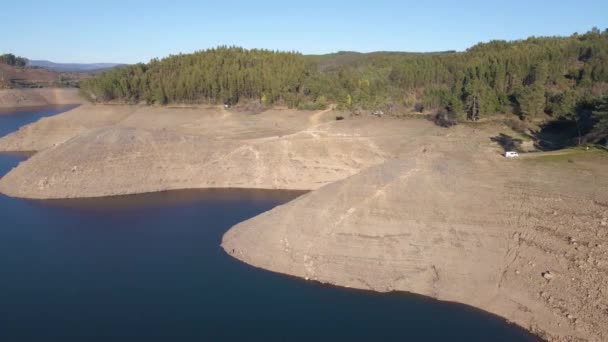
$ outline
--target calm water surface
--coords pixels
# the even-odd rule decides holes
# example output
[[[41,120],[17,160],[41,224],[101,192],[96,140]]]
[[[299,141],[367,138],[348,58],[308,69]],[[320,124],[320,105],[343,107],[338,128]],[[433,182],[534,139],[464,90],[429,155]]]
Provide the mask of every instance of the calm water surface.
[[[266,341],[326,340],[371,341],[389,340],[410,341],[536,341],[533,337],[501,319],[465,306],[440,302],[408,294],[380,294],[321,285],[253,268],[228,257],[220,247],[221,236],[229,227],[300,195],[293,192],[215,190],[211,191],[182,191],[98,199],[59,201],[27,201],[0,196],[0,341],[12,342],[27,341],[205,341],[229,340]],[[0,115],[0,132],[4,134],[40,117],[60,112],[62,107]],[[0,176],[26,158],[19,155],[0,155]]]

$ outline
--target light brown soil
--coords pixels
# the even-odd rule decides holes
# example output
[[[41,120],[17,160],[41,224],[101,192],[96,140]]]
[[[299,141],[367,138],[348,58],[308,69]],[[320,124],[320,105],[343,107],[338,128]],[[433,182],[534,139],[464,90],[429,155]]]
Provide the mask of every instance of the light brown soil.
[[[367,169],[349,178],[326,186],[232,228],[223,238],[223,248],[234,257],[261,268],[331,284],[380,291],[406,291],[470,305],[498,314],[551,341],[608,341],[608,180],[605,176],[608,165],[606,156],[575,159],[573,163],[563,160],[530,159],[509,161],[499,158],[489,150],[477,149],[476,153],[450,142],[440,145],[429,143],[417,153]]]
[[[187,188],[251,188],[304,190],[313,189],[353,174],[366,167],[383,162],[391,156],[379,145],[390,136],[373,142],[370,134],[375,130],[378,134],[390,128],[386,122],[378,121],[375,126],[353,122],[349,125],[337,125],[335,121],[315,126],[310,124],[309,118],[314,115],[320,122],[327,121],[313,112],[283,111],[270,111],[255,115],[229,112],[216,108],[161,108],[118,106],[83,106],[75,110],[31,124],[12,134],[0,139],[0,151],[41,151],[8,174],[0,180],[0,191],[11,196],[34,198],[90,197]]]
[[[30,107],[52,105],[75,104],[80,104],[82,101],[78,95],[78,90],[71,88],[35,88],[31,89],[8,89],[0,90],[0,109]]]
[[[335,122],[336,112],[310,112],[275,110],[253,115],[226,111],[221,108],[175,108],[84,105],[75,110],[40,121],[0,139],[0,150],[39,150],[37,154],[0,179],[0,191],[11,196],[34,198],[88,197],[187,188],[250,188],[315,190],[287,204],[238,225],[225,234],[222,247],[233,256],[258,267],[328,283],[378,291],[407,291],[468,304],[500,315],[552,341],[608,341],[608,225],[608,158],[601,152],[526,157],[507,161],[489,138],[504,128],[491,125],[442,129],[422,119],[352,118]]]

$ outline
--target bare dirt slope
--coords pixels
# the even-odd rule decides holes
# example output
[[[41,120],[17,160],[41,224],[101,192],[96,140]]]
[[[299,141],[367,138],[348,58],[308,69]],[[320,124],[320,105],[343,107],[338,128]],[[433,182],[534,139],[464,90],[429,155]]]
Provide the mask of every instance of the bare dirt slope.
[[[271,111],[255,115],[229,112],[216,108],[182,108],[176,109],[121,106],[84,106],[73,111],[37,122],[1,139],[0,150],[39,150],[35,156],[24,162],[0,180],[0,191],[11,196],[34,198],[90,197],[187,188],[254,188],[310,190],[356,173],[362,169],[394,157],[398,144],[390,148],[392,136],[383,136],[385,132],[396,131],[390,122],[379,120],[370,123],[334,121],[311,125],[309,117],[317,113],[290,111]],[[400,131],[402,135],[429,127],[428,123],[420,122]]]
[[[40,106],[67,104],[79,104],[83,101],[79,97],[77,89],[69,88],[35,88],[31,89],[8,89],[0,90],[0,108],[14,108]]]
[[[286,110],[272,110],[259,114],[233,113],[220,107],[164,107],[84,104],[73,110],[61,114],[46,118],[25,126],[16,132],[0,138],[0,151],[10,152],[19,151],[40,151],[55,146],[89,130],[106,127],[129,128],[150,132],[169,131],[179,134],[194,135],[216,140],[237,139],[249,139],[277,137],[298,132],[312,126],[308,119],[318,113]]]
[[[549,340],[568,341],[581,340],[608,341],[608,227],[604,225],[608,215],[608,181],[602,175],[608,165],[607,160],[599,167],[556,165],[567,169],[556,170],[554,165],[524,161],[489,163],[477,160],[487,156],[477,154],[475,159],[454,155],[459,146],[452,145],[450,149],[427,147],[427,152],[375,166],[345,180],[330,184],[232,228],[223,238],[223,248],[236,258],[265,269],[343,286],[381,291],[408,291],[450,301],[465,303],[503,316]],[[551,272],[545,279],[542,272]],[[583,169],[586,177],[578,176]]]

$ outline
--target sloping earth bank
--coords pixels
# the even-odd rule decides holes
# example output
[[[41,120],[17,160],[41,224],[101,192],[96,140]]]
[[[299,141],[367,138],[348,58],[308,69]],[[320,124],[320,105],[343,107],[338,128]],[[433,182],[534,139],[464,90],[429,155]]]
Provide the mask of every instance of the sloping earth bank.
[[[103,196],[175,189],[216,187],[221,188],[314,189],[353,174],[366,167],[380,163],[393,157],[397,145],[389,148],[391,136],[383,137],[383,133],[396,131],[389,122],[378,120],[372,123],[335,121],[312,125],[308,117],[315,113],[286,111],[271,111],[255,115],[229,112],[215,108],[160,108],[117,106],[83,106],[75,110],[53,117],[43,119],[1,139],[0,151],[41,151],[0,179],[0,191],[11,196],[34,198],[57,198]],[[425,121],[408,128],[411,132],[429,128]],[[407,134],[407,128],[400,134]]]

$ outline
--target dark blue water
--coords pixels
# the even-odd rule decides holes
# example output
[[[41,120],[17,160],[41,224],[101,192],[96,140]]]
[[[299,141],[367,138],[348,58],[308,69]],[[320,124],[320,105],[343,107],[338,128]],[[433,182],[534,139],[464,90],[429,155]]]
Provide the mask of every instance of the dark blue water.
[[[229,340],[265,341],[329,340],[334,341],[536,341],[533,337],[502,319],[465,306],[441,302],[402,293],[380,294],[322,285],[253,268],[227,256],[220,247],[221,236],[229,227],[298,196],[295,192],[216,190],[212,191],[182,191],[98,199],[59,201],[27,201],[0,196],[0,342],[37,341],[206,341]],[[25,156],[0,154],[0,175],[15,166]],[[44,113],[14,114],[11,127],[1,126],[1,130],[14,130],[18,122],[22,124]],[[6,125],[5,116],[0,119],[0,125]]]

